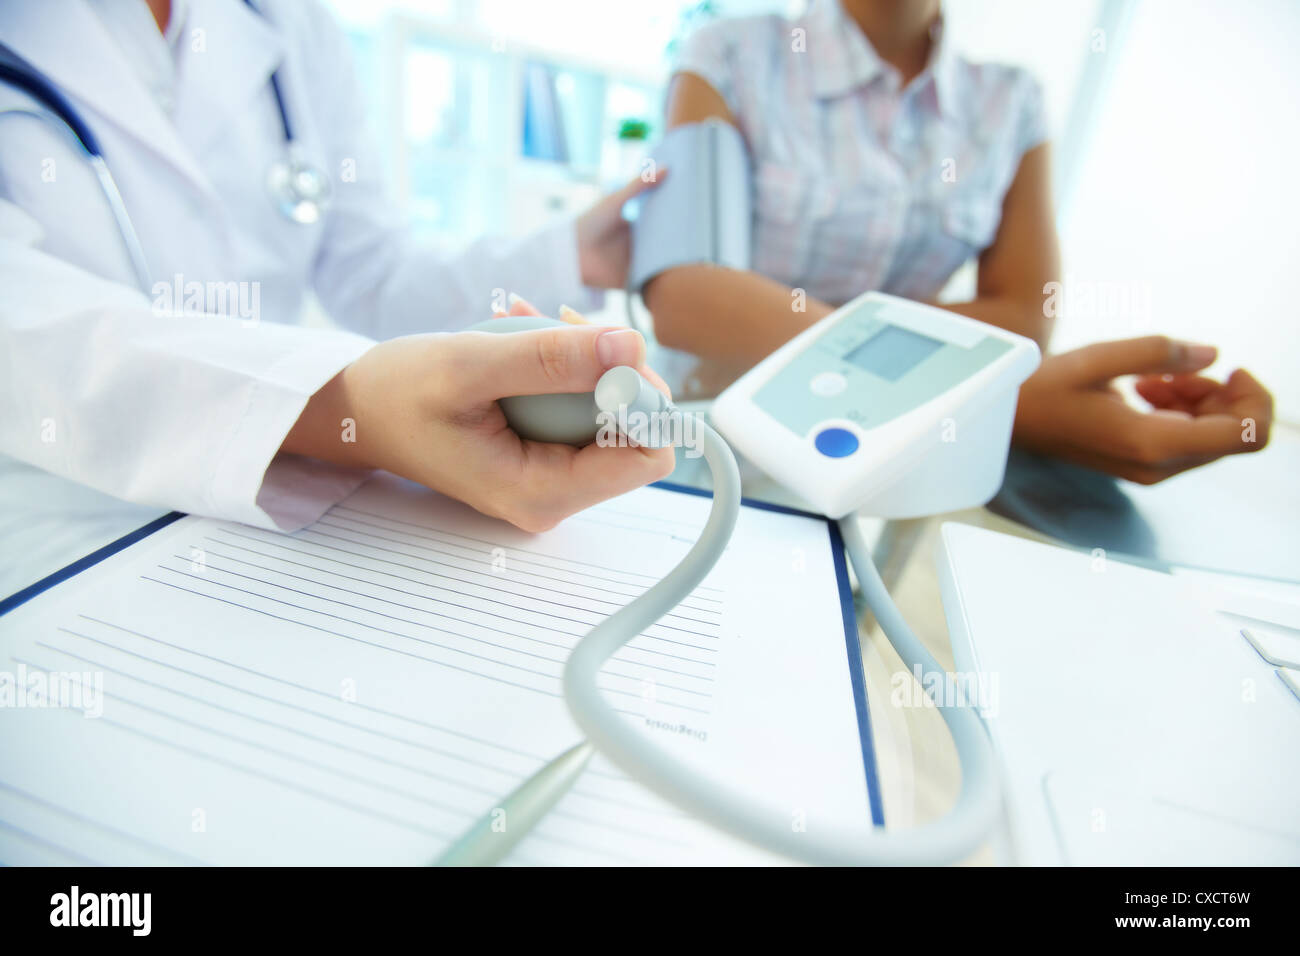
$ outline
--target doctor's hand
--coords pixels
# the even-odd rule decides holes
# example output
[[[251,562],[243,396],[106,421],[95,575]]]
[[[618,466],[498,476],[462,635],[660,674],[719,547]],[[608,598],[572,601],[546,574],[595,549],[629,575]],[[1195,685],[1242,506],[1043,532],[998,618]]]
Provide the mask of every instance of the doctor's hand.
[[[512,293],[510,297],[510,307],[508,311],[494,311],[493,318],[528,315],[535,316],[542,316],[541,312],[528,301]],[[637,369],[640,374],[672,401],[671,389],[658,373],[643,362]],[[589,325],[588,320],[580,313],[568,306],[560,305],[557,318],[571,325]]]
[[[532,533],[548,529],[575,512],[667,476],[674,467],[673,449],[586,446],[582,448],[523,440],[510,429],[496,399],[513,395],[592,391],[604,371],[621,364],[645,369],[645,344],[640,334],[630,329],[577,325],[507,334],[469,332],[407,336],[378,344],[341,372],[312,397],[279,450],[345,465],[383,469],[423,484]],[[355,441],[343,442],[343,419],[353,419]]]
[[[1189,344],[1158,335],[1134,339],[1104,342],[1045,358],[1039,369],[1021,387],[1014,432],[1016,445],[1148,485],[1229,454],[1257,451],[1267,443],[1272,417],[1272,396],[1245,370],[1234,371],[1223,383],[1196,373],[1212,364],[1218,352],[1213,346]],[[1136,390],[1153,408],[1144,411],[1128,404],[1112,383],[1115,377],[1137,375]]]
[[[646,180],[639,176],[635,178],[626,186],[603,197],[577,219],[576,230],[581,278],[584,285],[595,288],[622,289],[626,287],[631,251],[631,225],[621,216],[624,203],[662,182],[667,170],[658,168],[654,178]]]

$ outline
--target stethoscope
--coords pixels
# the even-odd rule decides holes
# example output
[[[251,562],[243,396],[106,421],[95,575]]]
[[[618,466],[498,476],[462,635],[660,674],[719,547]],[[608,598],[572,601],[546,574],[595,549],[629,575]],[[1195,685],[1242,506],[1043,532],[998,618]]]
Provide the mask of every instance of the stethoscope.
[[[7,46],[0,42],[0,81],[21,89],[33,97],[45,110],[14,108],[0,110],[0,114],[25,114],[41,119],[52,117],[60,121],[84,154],[95,175],[112,213],[139,285],[146,293],[151,287],[151,278],[143,248],[116,183],[105,161],[100,144],[88,125],[70,103],[42,73]],[[332,185],[324,171],[304,158],[297,147],[278,72],[274,71],[269,80],[280,119],[285,142],[284,156],[271,165],[266,178],[269,195],[276,208],[289,221],[309,226],[319,221],[331,198]],[[252,0],[245,0],[246,6],[257,12]]]

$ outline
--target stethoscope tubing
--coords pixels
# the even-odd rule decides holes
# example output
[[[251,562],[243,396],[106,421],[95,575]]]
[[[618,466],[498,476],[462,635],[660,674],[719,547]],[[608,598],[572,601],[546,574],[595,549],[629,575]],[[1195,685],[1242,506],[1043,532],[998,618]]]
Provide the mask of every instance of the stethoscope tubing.
[[[0,42],[0,81],[28,93],[45,111],[23,108],[0,109],[0,115],[19,114],[57,121],[70,135],[85,156],[94,173],[116,224],[138,285],[147,295],[151,289],[151,274],[144,249],[98,139],[88,124],[67,99],[41,72],[4,44]],[[270,85],[284,135],[286,158],[274,164],[268,174],[268,186],[277,209],[287,219],[304,225],[317,222],[330,197],[329,180],[324,173],[300,158],[279,74],[278,69],[270,75]],[[303,182],[316,183],[309,191],[302,188]],[[244,0],[251,10],[258,12],[251,0]]]

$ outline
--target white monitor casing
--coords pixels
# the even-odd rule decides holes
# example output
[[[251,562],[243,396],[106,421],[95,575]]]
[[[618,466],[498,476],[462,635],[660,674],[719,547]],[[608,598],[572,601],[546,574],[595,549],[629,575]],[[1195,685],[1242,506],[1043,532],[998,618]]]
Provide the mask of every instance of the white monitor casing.
[[[1003,479],[1019,387],[1039,364],[1039,350],[1032,340],[948,311],[872,291],[849,302],[787,343],[735,382],[715,401],[711,414],[714,424],[736,451],[827,516],[837,518],[854,511],[885,518],[916,517],[983,505],[995,495]],[[798,433],[755,399],[759,392],[823,337],[862,324],[867,316],[961,349],[994,337],[1008,346],[995,358],[896,417],[867,427],[834,411],[839,404],[875,401],[866,391],[885,392],[897,384],[854,370],[843,399],[817,399],[830,413],[805,434]],[[857,437],[858,449],[844,457],[828,457],[816,448],[815,436],[825,428],[842,428]],[[917,381],[926,382],[924,361],[916,366]]]

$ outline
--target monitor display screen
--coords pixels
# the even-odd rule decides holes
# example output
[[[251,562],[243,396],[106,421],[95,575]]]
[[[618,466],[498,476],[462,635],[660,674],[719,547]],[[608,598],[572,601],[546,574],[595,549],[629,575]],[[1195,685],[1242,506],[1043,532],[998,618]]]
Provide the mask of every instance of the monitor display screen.
[[[845,355],[844,360],[887,381],[896,381],[926,358],[942,347],[943,342],[890,324]]]

